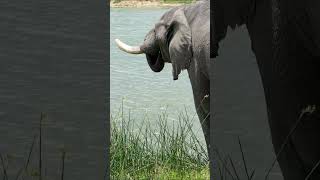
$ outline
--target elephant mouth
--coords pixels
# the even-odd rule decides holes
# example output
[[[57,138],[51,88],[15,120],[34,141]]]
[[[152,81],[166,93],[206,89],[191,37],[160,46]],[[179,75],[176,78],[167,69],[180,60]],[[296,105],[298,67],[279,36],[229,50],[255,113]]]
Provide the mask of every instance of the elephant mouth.
[[[146,53],[146,57],[148,64],[152,71],[157,72],[159,72],[163,70],[164,66],[164,61],[162,57],[161,53],[159,50],[158,54],[152,54]]]

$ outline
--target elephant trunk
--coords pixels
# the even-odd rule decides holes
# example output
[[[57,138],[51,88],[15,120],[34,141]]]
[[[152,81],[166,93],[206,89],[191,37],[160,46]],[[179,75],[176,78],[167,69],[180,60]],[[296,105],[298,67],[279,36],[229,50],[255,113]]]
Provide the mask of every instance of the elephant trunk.
[[[148,64],[152,71],[157,72],[161,72],[164,67],[164,59],[163,61],[162,56],[160,52],[156,55],[154,55],[146,54],[146,56]]]

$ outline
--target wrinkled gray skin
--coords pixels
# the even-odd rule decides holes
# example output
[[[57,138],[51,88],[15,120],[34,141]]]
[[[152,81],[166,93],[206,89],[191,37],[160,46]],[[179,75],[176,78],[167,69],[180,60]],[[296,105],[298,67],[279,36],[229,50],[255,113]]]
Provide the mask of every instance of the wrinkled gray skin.
[[[150,67],[154,72],[160,72],[163,68],[165,63],[172,63],[172,70],[173,80],[177,80],[179,75],[182,70],[186,69],[188,72],[193,92],[195,106],[197,110],[197,113],[201,122],[207,145],[209,148],[209,114],[210,108],[209,97],[205,98],[205,96],[210,94],[209,68],[210,34],[209,28],[210,26],[209,1],[200,1],[194,4],[176,7],[166,12],[161,18],[159,22],[155,24],[155,28],[150,30],[146,36],[143,44],[141,48],[146,55],[147,60]]]
[[[298,0],[216,0],[216,5],[214,11],[214,38],[213,46],[217,52],[219,41],[224,38],[228,26],[235,28],[235,25],[246,24],[251,39],[253,52],[255,53],[264,89],[267,106],[268,117],[274,149],[278,156],[278,160],[283,176],[285,180],[298,180],[305,179],[312,170],[309,180],[320,180],[320,168],[319,164],[320,156],[320,113],[319,109],[320,101],[320,86],[318,85],[320,74],[320,0],[308,0],[304,1]],[[219,55],[215,52],[214,56]]]

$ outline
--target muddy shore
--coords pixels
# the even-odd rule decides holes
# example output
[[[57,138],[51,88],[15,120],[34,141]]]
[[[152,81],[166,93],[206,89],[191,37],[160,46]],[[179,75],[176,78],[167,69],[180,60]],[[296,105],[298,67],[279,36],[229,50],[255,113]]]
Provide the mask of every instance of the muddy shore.
[[[110,2],[110,7],[115,8],[146,8],[150,7],[155,8],[168,8],[175,7],[180,5],[184,5],[186,3],[165,3],[158,1],[150,1],[132,0],[123,0],[119,2],[113,1]]]

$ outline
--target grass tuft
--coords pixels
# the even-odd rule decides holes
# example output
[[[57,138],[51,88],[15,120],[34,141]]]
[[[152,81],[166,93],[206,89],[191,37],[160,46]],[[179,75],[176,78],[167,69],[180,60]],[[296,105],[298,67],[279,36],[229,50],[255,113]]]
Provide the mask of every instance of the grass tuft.
[[[131,117],[130,112],[126,115],[122,107],[120,111],[116,116],[111,116],[111,140],[110,155],[111,179],[198,179],[209,179],[209,164],[205,144],[200,142],[192,130],[192,118],[188,116],[187,111],[179,114],[177,123],[167,119],[169,115],[165,112],[159,115],[155,123],[151,124],[151,122],[145,119],[137,125]]]

